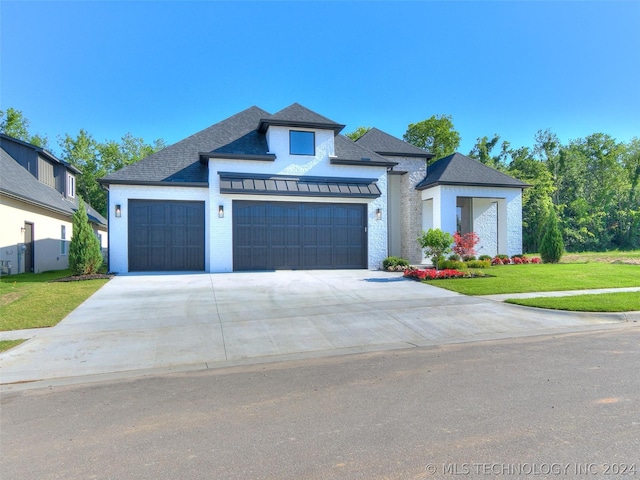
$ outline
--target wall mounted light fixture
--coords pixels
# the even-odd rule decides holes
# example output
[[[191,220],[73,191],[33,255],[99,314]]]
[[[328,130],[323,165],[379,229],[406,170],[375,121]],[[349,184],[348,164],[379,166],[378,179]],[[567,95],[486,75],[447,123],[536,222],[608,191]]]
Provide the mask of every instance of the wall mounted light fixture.
[[[219,207],[218,214],[219,218],[224,218],[224,205],[219,205]]]
[[[116,218],[120,218],[121,216],[121,206],[120,204],[116,204],[115,207],[115,216]]]
[[[381,208],[377,208],[376,211],[376,218],[377,220],[381,220],[382,218],[382,212]]]

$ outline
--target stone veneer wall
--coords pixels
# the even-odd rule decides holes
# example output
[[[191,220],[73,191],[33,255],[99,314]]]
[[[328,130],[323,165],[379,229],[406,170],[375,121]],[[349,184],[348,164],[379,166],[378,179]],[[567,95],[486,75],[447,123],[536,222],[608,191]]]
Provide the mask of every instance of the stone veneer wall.
[[[421,235],[422,229],[422,204],[421,193],[415,189],[416,185],[425,178],[427,171],[426,159],[407,157],[386,157],[388,160],[399,163],[393,170],[400,171],[406,171],[407,173],[401,176],[401,196],[400,200],[401,220],[401,256],[413,264],[420,264],[422,260],[422,252],[420,247],[417,242],[417,238]]]

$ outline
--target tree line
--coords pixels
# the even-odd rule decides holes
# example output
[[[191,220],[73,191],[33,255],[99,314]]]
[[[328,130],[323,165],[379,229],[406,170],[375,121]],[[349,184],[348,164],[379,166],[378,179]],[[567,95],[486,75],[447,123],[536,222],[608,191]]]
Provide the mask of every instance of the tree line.
[[[468,156],[531,185],[523,191],[523,253],[539,252],[547,220],[552,211],[557,218],[566,251],[600,251],[616,249],[640,249],[640,138],[635,137],[628,142],[620,142],[610,135],[603,133],[596,133],[564,143],[550,129],[537,131],[533,147],[515,147],[497,135],[479,137]],[[409,125],[402,139],[435,154],[433,161],[458,151],[461,135],[455,130],[451,115],[435,115],[423,121]],[[368,131],[368,127],[360,127],[348,134],[354,141]]]
[[[523,193],[523,253],[538,253],[545,230],[546,221],[552,210],[556,215],[566,249],[570,251],[599,251],[615,249],[640,249],[640,138],[635,137],[626,144],[605,133],[594,133],[585,137],[562,143],[554,132],[548,130],[537,131],[533,147],[515,147],[497,135],[479,137],[468,156],[531,185]],[[107,212],[106,193],[98,183],[97,179],[145,157],[165,147],[165,142],[161,138],[149,143],[127,132],[119,141],[109,140],[99,142],[83,129],[74,136],[67,134],[57,139],[61,153],[60,158],[82,171],[77,181],[77,192],[104,216]],[[435,115],[425,120],[409,125],[402,139],[434,154],[434,161],[457,151],[461,137],[455,129],[451,115]],[[29,132],[29,122],[19,110],[10,108],[0,112],[0,132],[48,149],[49,143],[47,136],[33,135]],[[360,127],[346,135],[355,140],[368,131],[368,127]]]

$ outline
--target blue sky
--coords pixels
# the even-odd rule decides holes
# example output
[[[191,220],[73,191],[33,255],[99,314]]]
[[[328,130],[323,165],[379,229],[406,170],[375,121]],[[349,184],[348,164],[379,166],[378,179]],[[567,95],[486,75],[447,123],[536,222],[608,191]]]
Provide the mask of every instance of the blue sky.
[[[640,2],[459,2],[273,1],[199,2],[181,1],[43,2],[3,0],[0,4],[1,38],[0,109],[17,108],[31,121],[31,133],[47,134],[53,150],[57,151],[57,136],[85,129],[98,140],[118,139],[128,132],[149,141],[159,137],[171,144],[254,104],[273,113],[296,101],[354,130],[357,126],[374,126],[401,138],[408,125],[436,114],[450,114],[463,139],[459,151],[467,154],[479,136],[498,134],[514,146],[533,145],[536,130],[550,128],[564,141],[602,131],[624,142],[640,133]]]

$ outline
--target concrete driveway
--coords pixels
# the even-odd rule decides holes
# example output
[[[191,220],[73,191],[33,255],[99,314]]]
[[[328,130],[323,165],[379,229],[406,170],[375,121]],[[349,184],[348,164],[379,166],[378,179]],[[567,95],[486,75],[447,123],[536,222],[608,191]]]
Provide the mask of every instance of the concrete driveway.
[[[482,298],[465,296],[403,278],[402,274],[362,270],[290,271],[218,274],[176,274],[118,275],[55,327],[35,330],[29,341],[0,355],[0,384],[101,374],[138,375],[148,372],[207,368],[242,363],[408,347],[528,334],[620,321],[623,316],[555,312],[512,306]]]

